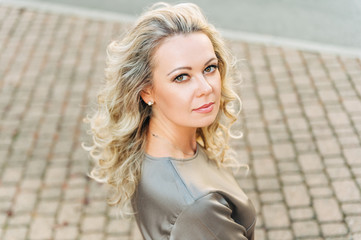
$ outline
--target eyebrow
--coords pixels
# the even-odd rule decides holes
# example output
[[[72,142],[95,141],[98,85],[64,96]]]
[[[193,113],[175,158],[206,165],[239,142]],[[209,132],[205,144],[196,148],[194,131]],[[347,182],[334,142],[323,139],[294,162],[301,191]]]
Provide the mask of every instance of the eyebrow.
[[[191,70],[192,70],[192,68],[188,66],[183,66],[185,67],[179,67],[174,69],[166,75],[168,76],[174,72],[178,70],[184,69]],[[218,59],[215,57],[213,57],[207,61],[204,65],[204,66],[208,65],[211,61]]]

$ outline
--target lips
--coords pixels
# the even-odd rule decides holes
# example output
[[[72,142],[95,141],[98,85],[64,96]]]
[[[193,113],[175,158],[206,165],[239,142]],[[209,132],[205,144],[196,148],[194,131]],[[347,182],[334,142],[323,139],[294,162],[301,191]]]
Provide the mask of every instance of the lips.
[[[210,102],[210,103],[202,105],[202,106],[198,108],[193,110],[193,111],[203,113],[207,113],[212,111],[213,109],[214,102]]]

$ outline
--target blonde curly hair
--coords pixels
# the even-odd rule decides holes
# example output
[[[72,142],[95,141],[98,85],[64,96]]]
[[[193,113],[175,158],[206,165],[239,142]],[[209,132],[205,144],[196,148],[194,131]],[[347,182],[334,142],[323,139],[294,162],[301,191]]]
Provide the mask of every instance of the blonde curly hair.
[[[123,39],[112,41],[107,47],[107,65],[105,71],[105,83],[98,95],[98,107],[96,112],[85,119],[90,125],[93,144],[85,148],[90,154],[95,163],[89,176],[95,180],[106,183],[110,186],[109,204],[118,206],[121,213],[125,213],[125,208],[129,205],[138,183],[145,151],[146,134],[152,109],[140,97],[141,91],[152,84],[152,58],[155,51],[165,38],[179,34],[187,34],[197,32],[205,33],[212,43],[218,61],[221,78],[221,92],[220,109],[215,121],[209,126],[197,129],[197,141],[206,151],[210,159],[215,160],[219,166],[234,160],[229,154],[228,139],[230,135],[229,128],[235,120],[240,110],[240,100],[231,87],[232,78],[230,72],[234,65],[234,60],[227,50],[223,41],[219,34],[213,26],[209,24],[199,8],[194,4],[188,3],[173,5],[158,3],[144,13],[127,33]],[[239,103],[239,109],[236,110],[230,106],[232,102]]]

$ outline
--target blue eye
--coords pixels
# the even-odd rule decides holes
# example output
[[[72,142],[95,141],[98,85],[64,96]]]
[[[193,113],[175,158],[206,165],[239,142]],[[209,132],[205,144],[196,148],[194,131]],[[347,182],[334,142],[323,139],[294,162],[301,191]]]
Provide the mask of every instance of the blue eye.
[[[204,69],[204,73],[210,73],[214,72],[217,68],[219,66],[215,65],[211,65],[209,66]]]
[[[188,79],[188,75],[186,74],[180,74],[182,75],[178,75],[174,80],[176,82],[182,82]]]

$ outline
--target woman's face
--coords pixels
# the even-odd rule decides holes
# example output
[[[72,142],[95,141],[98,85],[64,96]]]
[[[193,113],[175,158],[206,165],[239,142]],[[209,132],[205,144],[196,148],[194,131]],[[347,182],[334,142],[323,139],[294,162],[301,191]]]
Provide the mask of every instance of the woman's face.
[[[167,38],[163,41],[155,52],[153,58],[153,84],[149,95],[154,102],[153,109],[153,117],[160,118],[164,124],[173,124],[180,127],[190,127],[195,128],[208,126],[215,120],[220,106],[221,84],[221,79],[218,67],[218,61],[215,54],[212,43],[206,35],[202,33],[191,33],[178,35]]]

